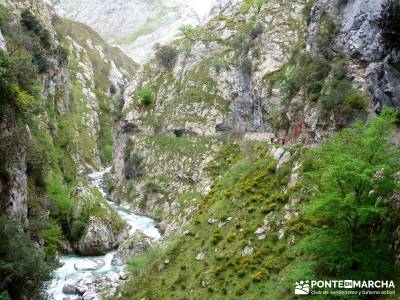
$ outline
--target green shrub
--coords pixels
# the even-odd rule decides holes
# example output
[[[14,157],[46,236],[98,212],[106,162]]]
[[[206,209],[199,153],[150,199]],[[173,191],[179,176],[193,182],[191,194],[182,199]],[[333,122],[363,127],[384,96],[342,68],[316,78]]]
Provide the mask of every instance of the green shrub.
[[[41,234],[44,241],[44,248],[46,256],[47,257],[53,257],[57,254],[58,246],[60,240],[62,235],[62,232],[60,227],[57,223],[53,221],[54,222],[49,222],[42,231]]]
[[[231,46],[242,55],[246,55],[249,51],[251,47],[251,44],[250,37],[246,34],[242,32],[238,32],[233,38],[231,42]]]
[[[139,93],[140,100],[140,104],[145,107],[147,107],[151,106],[154,102],[154,95],[151,88],[146,86],[147,87],[143,87]]]
[[[3,291],[2,296],[6,298],[7,292],[11,299],[23,299],[27,295],[33,299],[41,299],[40,295],[44,282],[50,279],[50,267],[46,262],[43,254],[35,247],[33,243],[23,231],[21,227],[16,224],[15,221],[11,220],[4,216],[0,216],[0,291]]]
[[[134,153],[127,157],[125,161],[125,165],[124,169],[125,177],[128,180],[135,179],[139,178],[143,176],[144,167],[143,162],[143,158],[142,158],[138,155]]]
[[[265,4],[266,0],[244,0],[240,8],[240,12],[244,14],[248,12],[251,8],[256,14],[260,13],[262,6]]]
[[[98,146],[101,152],[101,159],[104,164],[109,164],[112,159],[112,148],[113,150],[112,143],[113,143],[112,138],[112,120],[110,115],[111,111],[109,99],[105,98],[101,92],[97,90],[96,93],[97,96],[100,101],[100,109],[99,122],[100,128],[98,142]]]
[[[11,88],[13,91],[15,95],[17,109],[23,118],[27,123],[31,123],[32,121],[33,113],[36,107],[37,101],[36,99],[24,91],[20,89],[18,85],[13,85]]]
[[[196,30],[193,26],[189,25],[184,25],[179,28],[179,35],[185,38],[189,39],[193,39],[194,36],[196,32]]]
[[[47,71],[51,66],[51,64],[46,53],[39,48],[38,48],[34,50],[33,55],[33,59],[35,64],[37,68],[39,73],[43,73]]]
[[[22,25],[26,27],[29,30],[35,32],[40,39],[44,48],[49,48],[51,45],[51,36],[49,32],[37,19],[29,10],[24,10],[21,14],[21,21]]]
[[[316,41],[318,45],[318,50],[327,58],[333,58],[333,53],[332,49],[333,43],[340,32],[340,28],[337,23],[329,13],[323,10],[321,13],[320,22],[317,32]]]
[[[160,65],[161,66],[165,68],[169,68],[175,65],[176,59],[177,61],[178,52],[176,48],[170,45],[166,45],[162,47],[156,52],[156,57]]]
[[[37,73],[32,63],[32,58],[28,52],[24,50],[17,50],[11,55],[9,55],[5,52],[0,50],[0,92],[2,96],[0,102],[1,105],[11,105],[13,109],[22,113],[25,118],[30,116],[29,112],[32,112],[37,104],[36,99],[31,95],[36,95],[38,92],[37,83]]]
[[[332,75],[335,79],[340,80],[345,79],[348,71],[347,69],[348,65],[348,63],[346,59],[339,59],[335,61],[332,66]]]
[[[81,237],[87,225],[85,221],[81,220],[74,220],[71,225],[70,230],[70,234],[72,241],[78,241]]]
[[[45,180],[47,172],[49,168],[53,163],[57,162],[59,158],[58,153],[54,148],[51,142],[51,138],[48,132],[44,129],[40,129],[33,127],[32,130],[32,141],[27,149],[26,159],[27,163],[27,173],[30,179],[34,182],[35,186],[43,189],[47,186]]]
[[[329,62],[325,60],[315,58],[308,54],[300,54],[297,59],[293,68],[289,69],[288,73],[284,79],[282,86],[284,92],[287,99],[289,99],[296,95],[303,86],[305,89],[307,100],[313,102],[317,100],[324,83],[325,79],[328,75],[330,70]]]
[[[346,79],[342,80],[333,80],[328,83],[327,91],[320,99],[323,110],[327,112],[331,111],[335,108],[339,108],[344,102],[347,97],[351,94],[352,90],[352,82]]]
[[[50,33],[47,29],[43,28],[41,28],[37,33],[44,48],[47,49],[51,47],[51,37]]]
[[[15,82],[19,85],[21,89],[32,93],[34,91],[33,88],[34,86],[38,85],[37,76],[37,71],[36,67],[32,63],[33,59],[32,55],[26,50],[19,49],[12,53],[9,58],[10,60],[10,68],[9,72],[15,76]]]
[[[250,36],[253,38],[251,39],[256,39],[263,31],[264,29],[262,24],[257,22],[251,29],[250,34]]]
[[[104,183],[105,183],[105,189],[108,194],[110,194],[114,191],[115,187],[115,186],[112,180],[106,179]]]
[[[393,176],[398,170],[400,154],[391,138],[394,129],[395,115],[394,111],[385,110],[380,117],[375,118],[366,123],[357,122],[353,127],[345,129],[315,149],[311,150],[316,166],[304,175],[304,183],[307,191],[313,191],[313,200],[303,207],[304,216],[310,225],[307,237],[303,239],[296,248],[304,254],[303,257],[315,264],[313,277],[324,278],[334,278],[351,276],[360,280],[384,278],[393,279],[396,275],[394,268],[394,250],[386,246],[393,243],[393,231],[399,224],[398,213],[391,208],[389,202],[380,200],[388,199],[397,188],[398,184]]]
[[[369,100],[368,97],[365,96],[355,91],[347,97],[344,102],[343,107],[343,111],[346,112],[350,112],[353,110],[362,110],[366,108],[368,104]]]
[[[35,16],[28,10],[24,10],[21,14],[21,23],[29,30],[36,31],[40,30],[41,26],[39,22]]]
[[[63,181],[62,176],[54,173],[49,173],[45,180],[46,184],[46,190],[48,195],[56,202],[58,206],[61,219],[66,223],[72,204],[72,202],[70,198],[69,191],[68,187],[65,186]]]

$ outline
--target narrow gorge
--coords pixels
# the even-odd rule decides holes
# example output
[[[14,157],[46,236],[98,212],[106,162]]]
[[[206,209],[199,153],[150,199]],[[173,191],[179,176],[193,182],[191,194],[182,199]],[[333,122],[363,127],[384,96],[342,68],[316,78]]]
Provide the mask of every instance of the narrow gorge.
[[[143,0],[0,0],[0,300],[195,299],[298,299],[300,294],[315,299],[397,299],[400,272],[400,5],[396,0]],[[346,288],[321,286],[317,282],[349,281],[362,283]],[[364,288],[362,281],[375,283]]]

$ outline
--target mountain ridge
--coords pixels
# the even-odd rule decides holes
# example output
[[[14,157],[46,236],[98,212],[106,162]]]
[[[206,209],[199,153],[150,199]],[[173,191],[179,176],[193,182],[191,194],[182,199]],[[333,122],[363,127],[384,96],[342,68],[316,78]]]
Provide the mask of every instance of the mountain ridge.
[[[220,9],[234,2],[231,0],[209,0],[200,2],[196,1],[181,0],[145,1],[141,0],[131,1],[122,0],[118,1],[84,1],[50,1],[60,15],[88,24],[96,30],[111,44],[119,47],[133,59],[141,63],[146,62],[154,52],[152,48],[157,43],[165,44],[175,38],[178,33],[181,26],[188,25],[196,26],[203,24],[213,15],[217,14]]]

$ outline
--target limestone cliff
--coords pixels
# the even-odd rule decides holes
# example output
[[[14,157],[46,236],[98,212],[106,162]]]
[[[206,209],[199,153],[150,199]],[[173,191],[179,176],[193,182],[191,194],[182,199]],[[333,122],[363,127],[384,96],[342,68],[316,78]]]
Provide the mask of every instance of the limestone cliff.
[[[102,168],[110,163],[112,156],[112,119],[120,100],[125,85],[136,71],[137,65],[119,50],[109,46],[93,31],[84,25],[59,18],[49,6],[41,1],[14,1],[2,0],[0,4],[0,23],[1,39],[0,62],[1,67],[0,84],[1,93],[0,110],[0,217],[2,221],[15,227],[16,239],[22,239],[20,251],[29,251],[31,256],[18,257],[18,250],[6,249],[6,256],[2,255],[2,263],[9,259],[11,269],[15,269],[12,264],[27,260],[27,265],[12,275],[10,270],[1,288],[14,299],[39,299],[43,280],[49,280],[50,269],[54,267],[59,252],[70,252],[75,250],[85,254],[101,254],[117,247],[127,234],[127,226],[96,189],[91,189],[85,176],[89,173]],[[30,281],[25,288],[15,289],[19,282]],[[7,225],[2,227],[2,236],[8,236]],[[4,238],[4,247],[9,247],[9,240]]]
[[[10,50],[15,51],[16,30],[24,26],[20,14],[29,12],[31,17],[41,24],[49,45],[39,54],[33,55],[40,55],[39,75],[40,87],[40,105],[45,108],[39,115],[40,127],[54,138],[52,143],[63,151],[62,170],[67,176],[83,175],[88,171],[100,168],[110,160],[112,143],[111,130],[112,125],[111,114],[125,83],[135,71],[136,65],[118,50],[110,47],[95,33],[84,25],[61,19],[56,16],[50,7],[39,1],[32,3],[28,1],[2,1],[1,3],[7,12],[9,23],[4,27],[5,45],[10,42]],[[19,128],[13,119],[2,119],[2,128],[1,133],[4,139],[9,138],[21,131],[20,140],[15,142],[13,154],[17,157],[11,162],[5,162],[11,176],[8,181],[2,184],[9,187],[2,189],[6,195],[3,203],[12,215],[18,216],[22,220],[27,218],[27,187],[25,154],[29,139],[32,139],[29,128]]]

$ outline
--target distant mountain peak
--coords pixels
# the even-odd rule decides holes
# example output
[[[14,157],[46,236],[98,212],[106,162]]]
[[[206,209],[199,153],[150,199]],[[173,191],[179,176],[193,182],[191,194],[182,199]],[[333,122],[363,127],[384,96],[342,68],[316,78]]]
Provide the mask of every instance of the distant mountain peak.
[[[226,4],[233,2],[232,0],[204,0],[200,1],[192,0],[91,0],[84,1],[80,0],[48,0],[55,8],[58,14],[64,17],[85,23],[93,28],[105,39],[111,44],[119,47],[127,54],[136,61],[140,63],[144,62],[150,57],[153,52],[153,45],[157,43],[163,44],[168,42],[175,38],[181,25],[189,25],[196,26],[205,22],[212,16],[218,13],[220,9]]]

